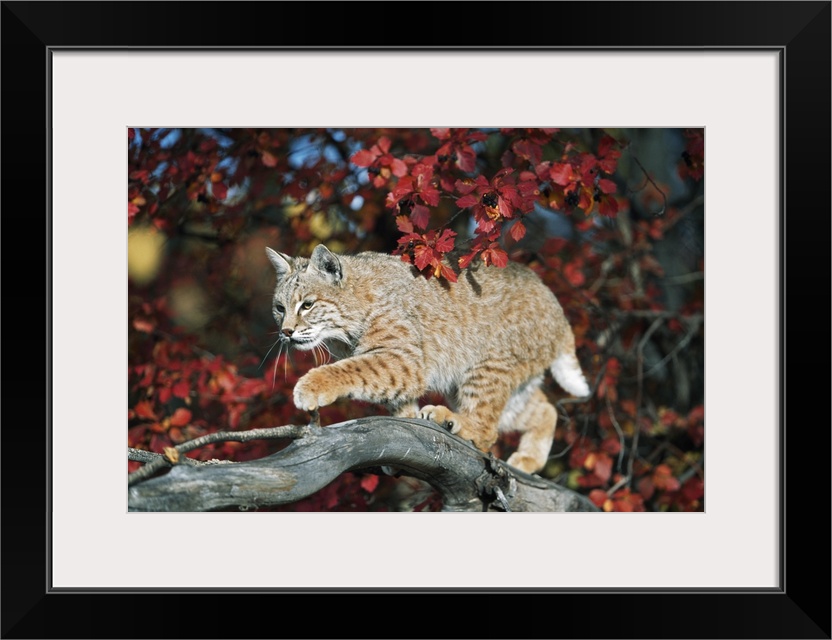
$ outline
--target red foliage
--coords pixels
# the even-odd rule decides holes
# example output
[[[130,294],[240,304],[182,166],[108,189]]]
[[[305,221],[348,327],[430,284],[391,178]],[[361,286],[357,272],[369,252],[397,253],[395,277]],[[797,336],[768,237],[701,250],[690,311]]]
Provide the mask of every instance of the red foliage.
[[[571,419],[560,421],[550,466],[542,473],[582,492],[606,511],[704,510],[703,286],[700,278],[667,287],[668,276],[702,271],[701,222],[687,205],[704,190],[704,129],[661,130],[677,146],[636,159],[635,152],[656,130],[466,129],[132,129],[128,130],[128,225],[131,230],[153,229],[159,236],[155,270],[142,277],[132,270],[129,290],[128,435],[129,446],[155,450],[213,431],[275,426],[306,421],[290,401],[294,384],[315,363],[314,354],[278,351],[268,302],[274,283],[262,246],[305,256],[319,241],[344,252],[368,249],[398,254],[428,277],[456,281],[460,269],[479,259],[490,268],[502,268],[512,260],[530,265],[557,295],[573,327],[580,359],[595,392],[589,402],[565,407]],[[405,479],[351,472],[308,499],[279,510],[381,510],[397,508]],[[199,458],[251,459],[276,451],[286,442],[218,443],[189,454]],[[376,407],[343,401],[321,411],[324,424],[381,411]],[[414,510],[437,510],[442,506],[413,487]],[[505,455],[510,437],[497,447]]]

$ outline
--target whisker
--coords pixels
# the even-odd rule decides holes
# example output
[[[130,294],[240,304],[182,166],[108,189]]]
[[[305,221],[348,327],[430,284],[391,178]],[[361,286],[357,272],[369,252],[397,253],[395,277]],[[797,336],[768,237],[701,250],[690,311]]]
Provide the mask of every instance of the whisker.
[[[277,344],[281,342],[278,340],[274,342],[265,355],[263,359],[258,367],[258,369],[262,367],[265,361],[270,353]],[[279,358],[279,354],[278,352],[278,356]]]
[[[321,343],[323,349],[325,350],[327,355],[326,362],[327,364],[332,361],[333,355],[328,345],[324,342]]]
[[[278,363],[283,346],[282,342],[281,342],[277,357],[275,358],[273,374],[273,385],[272,390],[274,393],[274,391],[276,384],[276,372]]]
[[[287,369],[289,357],[289,349],[287,344],[286,354],[284,360],[284,381],[288,381],[288,376]]]

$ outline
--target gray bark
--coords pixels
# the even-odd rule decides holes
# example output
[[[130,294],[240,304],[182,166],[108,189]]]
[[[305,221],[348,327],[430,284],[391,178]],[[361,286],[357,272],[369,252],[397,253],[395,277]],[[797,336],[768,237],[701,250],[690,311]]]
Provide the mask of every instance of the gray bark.
[[[369,417],[324,427],[310,426],[300,431],[300,436],[278,453],[256,460],[230,464],[175,464],[166,474],[130,483],[128,490],[128,510],[133,511],[191,512],[238,507],[242,510],[265,506],[289,504],[316,493],[345,471],[367,469],[392,468],[397,472],[424,480],[440,493],[444,511],[532,511],[537,512],[598,511],[589,500],[577,493],[536,476],[531,476],[512,468],[431,422],[387,417]]]

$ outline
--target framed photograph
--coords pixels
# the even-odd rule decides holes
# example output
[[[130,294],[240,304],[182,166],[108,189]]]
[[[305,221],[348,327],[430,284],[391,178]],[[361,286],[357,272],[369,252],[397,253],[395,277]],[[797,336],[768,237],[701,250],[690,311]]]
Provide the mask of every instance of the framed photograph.
[[[815,361],[828,342],[830,181],[830,2],[479,3],[83,3],[3,2],[2,11],[7,337],[24,336],[23,316],[44,356],[16,356],[5,380],[2,638],[299,636],[289,619],[252,623],[248,605],[323,604],[329,610],[309,637],[375,637],[364,621],[380,595],[395,597],[465,598],[495,611],[453,627],[452,635],[519,637],[830,638],[829,424],[816,398],[827,399],[829,384]],[[211,417],[235,429],[274,426],[245,402],[265,385],[284,391],[283,425],[320,408],[324,424],[358,418],[350,409],[292,390],[328,353],[300,349],[290,363],[282,346],[303,344],[303,312],[291,323],[273,282],[306,265],[329,284],[353,268],[346,255],[360,248],[403,257],[433,285],[455,279],[458,261],[525,262],[553,289],[570,287],[562,302],[595,406],[590,433],[563,422],[549,457],[527,464],[585,499],[588,510],[504,514],[510,499],[495,493],[493,513],[448,513],[425,497],[416,513],[348,506],[345,495],[379,506],[390,469],[375,467],[306,509],[166,508],[128,504],[123,444],[170,456]],[[617,298],[607,315],[640,312],[638,331],[609,330],[638,356],[617,379],[615,350],[599,348],[601,335],[582,276]],[[622,259],[648,275],[614,278],[616,258],[534,244],[559,235],[534,224],[609,231],[622,246]],[[677,379],[654,374],[683,355],[702,362],[701,378],[688,379],[686,411],[674,412],[661,399],[685,391]],[[682,315],[664,315],[649,274],[678,262]],[[650,262],[664,220],[700,216],[659,262]],[[158,306],[202,338],[183,347],[159,320]],[[407,616],[415,637],[443,636],[421,606]],[[196,167],[192,179],[153,184],[175,151],[177,173]],[[115,627],[101,611],[115,602],[131,617],[131,630]],[[276,196],[257,177],[269,168],[289,176]],[[209,458],[234,450],[254,459],[275,449],[215,445]],[[810,311],[810,323],[786,314],[787,291]],[[167,188],[182,189],[182,206],[200,215],[181,216],[165,199]],[[521,468],[522,440],[495,445]],[[194,362],[213,367],[210,380],[182,373]],[[665,351],[644,355],[650,335],[667,337]],[[235,308],[247,308],[258,328],[236,326]],[[801,386],[786,403],[787,362]],[[637,283],[645,306],[620,303]],[[352,212],[341,219],[321,204],[326,198]],[[15,313],[33,299],[46,302],[42,312]],[[465,219],[473,244],[455,246]],[[149,363],[177,360],[160,378]],[[260,215],[256,233],[234,221]],[[574,387],[574,377],[553,366],[554,378]],[[430,171],[437,197],[416,181]],[[217,402],[197,404],[213,383]],[[542,203],[558,217],[534,219]],[[290,299],[313,310],[318,297]],[[585,416],[573,403],[561,416]],[[511,611],[521,594],[527,615]],[[320,182],[322,164],[336,177]],[[411,19],[392,20],[394,7]]]

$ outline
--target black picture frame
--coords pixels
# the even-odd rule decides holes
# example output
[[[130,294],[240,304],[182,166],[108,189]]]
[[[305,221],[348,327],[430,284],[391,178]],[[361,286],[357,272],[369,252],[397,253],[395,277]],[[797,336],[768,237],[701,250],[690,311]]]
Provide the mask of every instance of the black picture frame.
[[[828,401],[830,254],[830,2],[598,2],[430,3],[172,2],[68,2],[2,2],[0,17],[2,103],[2,244],[5,362],[2,396],[2,539],[0,632],[3,638],[324,637],[436,637],[711,638],[830,638],[830,429]],[[781,173],[780,320],[781,536],[780,589],[768,590],[577,590],[568,592],[476,590],[343,590],[159,592],[148,591],[58,593],[50,588],[48,542],[50,521],[49,388],[50,291],[46,268],[51,254],[49,184],[49,111],[50,51],[67,47],[87,49],[129,48],[337,48],[398,49],[585,48],[735,50],[764,48],[778,51],[781,63]],[[791,371],[794,391],[786,405],[786,371]],[[747,491],[755,491],[753,469],[749,469]],[[786,316],[787,292],[795,313]]]

